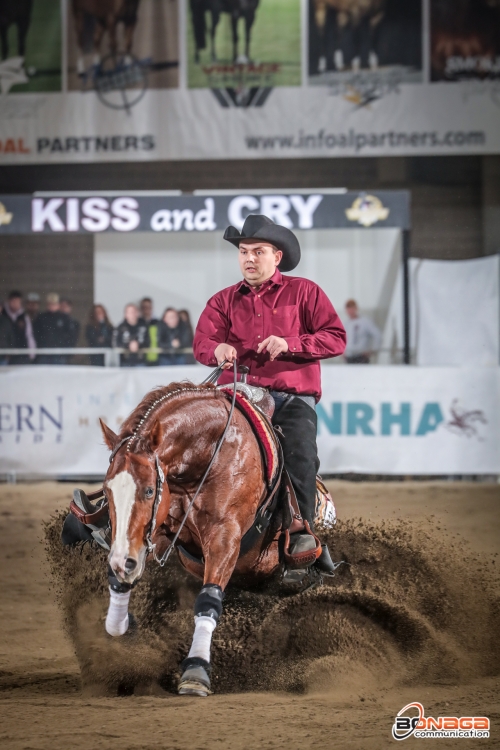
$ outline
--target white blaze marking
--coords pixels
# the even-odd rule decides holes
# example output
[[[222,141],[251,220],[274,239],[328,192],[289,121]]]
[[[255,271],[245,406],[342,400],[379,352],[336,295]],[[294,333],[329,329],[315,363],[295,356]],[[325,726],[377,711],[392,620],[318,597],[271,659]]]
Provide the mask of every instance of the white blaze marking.
[[[113,548],[113,554],[127,557],[129,550],[128,527],[135,499],[136,487],[135,483],[130,473],[126,471],[122,471],[106,484],[113,493],[113,498],[115,509],[116,523],[115,538]]]

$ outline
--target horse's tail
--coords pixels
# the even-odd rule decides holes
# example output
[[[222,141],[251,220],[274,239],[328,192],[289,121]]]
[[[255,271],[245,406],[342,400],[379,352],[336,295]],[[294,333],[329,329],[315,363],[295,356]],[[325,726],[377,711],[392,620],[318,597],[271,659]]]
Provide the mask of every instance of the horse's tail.
[[[206,0],[190,0],[190,4],[193,27],[195,42],[197,50],[202,50],[206,48],[206,32],[207,28],[206,23]]]

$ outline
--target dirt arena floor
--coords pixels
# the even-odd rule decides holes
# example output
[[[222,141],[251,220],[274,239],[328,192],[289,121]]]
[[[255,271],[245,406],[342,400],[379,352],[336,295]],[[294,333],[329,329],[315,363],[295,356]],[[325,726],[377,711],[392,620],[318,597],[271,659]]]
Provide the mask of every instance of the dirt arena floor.
[[[172,691],[176,665],[189,646],[193,593],[183,595],[177,579],[176,607],[164,612],[158,602],[166,574],[154,569],[133,593],[140,630],[136,636],[113,640],[104,635],[105,591],[102,554],[87,550],[63,554],[57,547],[57,520],[46,533],[42,525],[54,511],[68,507],[71,485],[47,483],[0,486],[0,567],[2,586],[0,601],[0,746],[2,750],[39,749],[201,750],[206,748],[239,750],[382,749],[394,744],[390,731],[396,714],[408,702],[420,701],[430,716],[487,716],[492,720],[491,738],[481,743],[500,748],[500,678],[498,554],[500,523],[500,486],[468,483],[330,483],[340,521],[329,537],[336,559],[346,560],[334,581],[304,594],[285,598],[267,592],[228,595],[225,611],[215,635],[213,653],[215,695],[205,699],[178,697]],[[425,748],[477,748],[478,739],[426,739]],[[405,744],[412,748],[420,741],[411,737]],[[157,596],[153,610],[151,592]]]

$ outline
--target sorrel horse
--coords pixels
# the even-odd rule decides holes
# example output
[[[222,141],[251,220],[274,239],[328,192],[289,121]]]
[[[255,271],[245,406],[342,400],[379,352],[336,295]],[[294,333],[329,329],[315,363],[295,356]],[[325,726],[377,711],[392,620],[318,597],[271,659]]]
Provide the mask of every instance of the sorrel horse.
[[[236,409],[227,424],[233,406],[225,395],[211,385],[174,384],[151,391],[122,425],[119,436],[101,422],[105,442],[112,452],[110,465],[104,481],[104,490],[109,506],[112,534],[109,564],[119,585],[110,588],[110,602],[106,623],[107,632],[114,636],[123,635],[129,627],[128,606],[131,586],[137,582],[144,572],[148,551],[153,550],[156,558],[167,550],[184,517],[185,524],[178,538],[184,552],[180,559],[189,570],[203,579],[203,586],[195,602],[195,629],[190,652],[184,663],[179,689],[180,694],[207,695],[210,691],[210,646],[212,633],[222,611],[223,592],[232,577],[251,583],[272,574],[280,565],[278,549],[279,532],[272,526],[247,553],[240,555],[240,544],[267,492],[259,444],[245,416]],[[208,466],[210,470],[194,503],[186,514]],[[212,463],[215,448],[224,433],[226,437]]]
[[[80,53],[77,62],[78,74],[84,74],[85,66],[83,56],[88,45],[87,39],[88,33],[88,18],[94,22],[91,44],[94,55],[94,62],[100,62],[100,52],[101,44],[104,34],[108,33],[111,54],[116,57],[117,51],[117,27],[119,23],[123,23],[124,29],[125,53],[130,56],[132,49],[133,36],[138,18],[138,9],[140,0],[73,0],[72,5],[75,21],[78,45]]]

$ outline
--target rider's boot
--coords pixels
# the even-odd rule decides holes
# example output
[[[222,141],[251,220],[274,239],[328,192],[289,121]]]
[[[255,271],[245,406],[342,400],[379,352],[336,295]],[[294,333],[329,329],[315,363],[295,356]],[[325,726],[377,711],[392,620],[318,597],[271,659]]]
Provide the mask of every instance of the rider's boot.
[[[327,544],[321,544],[322,550],[321,554],[315,563],[315,567],[326,574],[333,575],[335,571],[339,564],[334,564],[331,558],[329,550]]]

